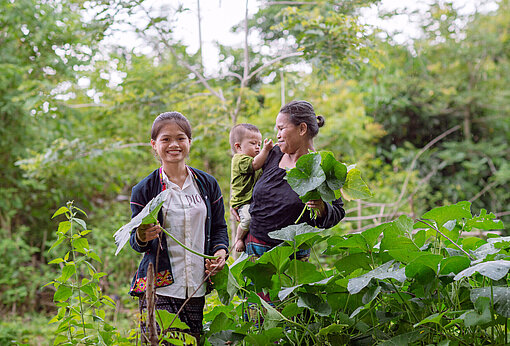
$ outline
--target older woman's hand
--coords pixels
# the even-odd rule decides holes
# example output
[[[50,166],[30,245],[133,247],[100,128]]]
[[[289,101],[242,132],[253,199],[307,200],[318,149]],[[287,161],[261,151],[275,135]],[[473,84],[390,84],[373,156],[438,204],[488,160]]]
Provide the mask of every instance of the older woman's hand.
[[[317,216],[319,217],[323,217],[325,213],[326,209],[324,201],[321,199],[317,199],[319,200],[311,200],[306,203],[306,206],[313,209],[317,212]]]

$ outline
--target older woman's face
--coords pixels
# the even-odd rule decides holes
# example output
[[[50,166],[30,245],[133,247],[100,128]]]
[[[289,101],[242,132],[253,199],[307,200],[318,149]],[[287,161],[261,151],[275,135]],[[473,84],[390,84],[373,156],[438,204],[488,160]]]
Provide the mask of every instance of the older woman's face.
[[[278,144],[280,148],[283,153],[291,154],[297,151],[303,143],[304,137],[300,134],[300,130],[299,126],[295,126],[290,120],[289,116],[283,113],[279,113],[276,119],[276,123],[275,127],[277,131],[277,138]]]

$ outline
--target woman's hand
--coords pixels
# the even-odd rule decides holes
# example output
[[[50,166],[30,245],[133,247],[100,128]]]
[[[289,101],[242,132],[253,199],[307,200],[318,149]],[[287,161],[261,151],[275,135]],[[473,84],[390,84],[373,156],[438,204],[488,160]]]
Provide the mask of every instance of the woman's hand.
[[[161,232],[161,228],[159,224],[159,223],[155,224],[142,224],[137,228],[136,235],[139,241],[143,242],[147,242],[154,239],[159,237],[159,235]]]
[[[311,200],[306,203],[306,206],[315,210],[319,218],[324,216],[326,209],[324,201],[321,199],[317,199],[319,200]]]
[[[230,208],[231,214],[232,215],[234,216],[236,221],[239,222],[240,222],[240,218],[238,212],[238,210],[233,208]]]
[[[205,264],[206,270],[205,272],[207,276],[211,273],[212,276],[216,274],[223,269],[224,266],[226,261],[226,251],[225,249],[221,249],[217,251],[216,251],[214,255],[215,256],[219,256],[215,259],[206,259]]]

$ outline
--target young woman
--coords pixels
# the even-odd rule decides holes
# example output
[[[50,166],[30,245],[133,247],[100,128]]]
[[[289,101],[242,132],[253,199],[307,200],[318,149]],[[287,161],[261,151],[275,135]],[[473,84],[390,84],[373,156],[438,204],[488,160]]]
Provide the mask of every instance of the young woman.
[[[167,112],[159,115],[153,122],[151,133],[151,144],[162,165],[133,187],[131,198],[132,217],[136,216],[150,200],[164,190],[171,190],[158,215],[158,223],[153,225],[141,225],[131,231],[130,244],[134,250],[144,254],[131,285],[130,294],[138,296],[141,313],[146,309],[145,291],[147,282],[146,274],[149,263],[153,263],[155,269],[156,309],[164,309],[176,314],[185,301],[191,297],[179,315],[180,319],[190,327],[189,333],[200,340],[206,289],[204,281],[209,273],[215,274],[223,268],[228,250],[228,234],[225,220],[222,194],[215,178],[204,172],[186,165],[185,161],[189,154],[191,143],[191,127],[187,119],[179,112]],[[218,256],[217,260],[207,260],[184,249],[162,231],[161,226],[182,243],[198,252]],[[142,333],[147,335],[145,323],[141,323]]]

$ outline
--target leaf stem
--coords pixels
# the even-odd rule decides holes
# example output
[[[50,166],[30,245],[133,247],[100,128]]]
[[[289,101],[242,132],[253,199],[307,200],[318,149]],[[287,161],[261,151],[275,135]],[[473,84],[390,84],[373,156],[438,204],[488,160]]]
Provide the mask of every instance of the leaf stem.
[[[431,228],[433,229],[447,239],[472,260],[475,260],[475,258],[473,257],[460,246],[447,236],[438,229],[432,225],[424,221],[424,219],[418,219],[417,221],[427,225]]]
[[[76,253],[74,245],[73,232],[73,223],[74,217],[76,214],[73,210],[74,206],[70,203],[68,204],[68,208],[70,211],[70,236],[71,248],[73,258],[73,262],[74,262],[76,267]],[[79,287],[79,276],[77,268],[75,270],[75,278],[77,286],[79,302],[80,304],[80,314],[82,323],[83,333],[84,337],[86,337],[86,333],[84,317],[82,297],[81,296],[81,284]]]
[[[297,219],[294,224],[298,224],[299,221],[304,214],[304,213],[307,208],[307,206],[305,205],[301,213]]]
[[[191,249],[178,240],[173,236],[165,229],[162,227],[160,228],[172,239],[179,245],[188,251],[194,254],[204,258],[207,259],[215,259],[219,257],[220,256],[214,256],[206,255]]]

